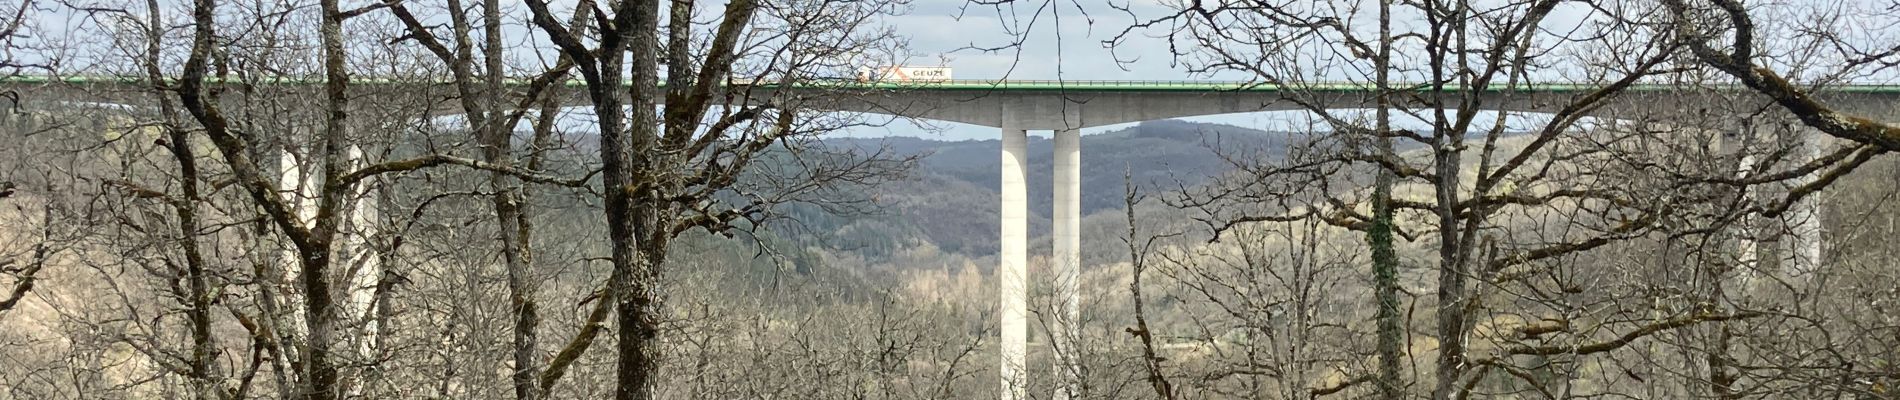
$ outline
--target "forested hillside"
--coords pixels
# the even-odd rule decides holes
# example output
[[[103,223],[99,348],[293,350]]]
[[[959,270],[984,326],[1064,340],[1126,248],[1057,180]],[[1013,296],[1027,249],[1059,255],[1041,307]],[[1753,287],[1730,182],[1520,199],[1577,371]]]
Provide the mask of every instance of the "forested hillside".
[[[1000,140],[940,141],[910,136],[873,139],[827,139],[825,143],[867,152],[882,148],[896,155],[924,156],[908,178],[872,189],[881,206],[875,215],[838,216],[802,209],[791,219],[798,221],[799,232],[847,249],[858,249],[878,256],[897,246],[927,242],[943,250],[978,257],[993,255],[996,248]],[[1162,190],[1197,186],[1230,170],[1234,165],[1222,155],[1284,151],[1287,134],[1226,125],[1167,120],[1143,123],[1123,129],[1082,137],[1082,213],[1086,215],[1121,209],[1124,183]],[[1028,189],[1032,237],[1047,235],[1051,209],[1052,145],[1046,137],[1032,137],[1029,143]]]

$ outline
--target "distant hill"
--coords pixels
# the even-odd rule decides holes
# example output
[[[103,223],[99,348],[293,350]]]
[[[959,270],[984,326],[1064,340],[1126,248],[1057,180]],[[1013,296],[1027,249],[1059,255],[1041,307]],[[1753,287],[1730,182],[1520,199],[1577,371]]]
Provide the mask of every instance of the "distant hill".
[[[1286,134],[1225,125],[1172,120],[1144,122],[1127,129],[1082,136],[1083,213],[1120,207],[1124,173],[1130,174],[1136,184],[1196,184],[1231,169],[1230,163],[1219,157],[1221,153],[1279,149],[1285,146]],[[884,145],[896,154],[924,154],[919,177],[939,176],[970,184],[991,194],[999,190],[1000,140],[942,141],[905,137],[876,139],[828,139],[827,143],[869,148]],[[1031,136],[1028,145],[1028,183],[1032,215],[1046,216],[1052,206],[1053,142],[1047,138]]]
[[[904,246],[927,242],[943,250],[974,256],[988,256],[997,251],[1000,140],[941,141],[919,138],[827,139],[826,145],[876,149],[881,147],[895,154],[924,156],[912,179],[876,188],[885,215],[836,220],[837,226],[810,222],[826,218],[799,212],[807,234],[833,233],[827,244],[874,253],[880,248]],[[1168,120],[1143,123],[1126,129],[1082,136],[1082,203],[1084,215],[1121,208],[1125,173],[1138,185],[1194,186],[1232,169],[1230,164],[1219,155],[1281,151],[1289,135],[1225,125]],[[1032,136],[1028,144],[1028,178],[1032,237],[1047,231],[1052,207],[1053,141]]]

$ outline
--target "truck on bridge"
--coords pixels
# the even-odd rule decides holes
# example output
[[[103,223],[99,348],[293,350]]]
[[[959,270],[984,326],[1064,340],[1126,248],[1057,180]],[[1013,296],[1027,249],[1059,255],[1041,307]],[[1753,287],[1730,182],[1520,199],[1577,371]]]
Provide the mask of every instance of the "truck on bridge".
[[[862,82],[945,82],[953,79],[951,67],[939,66],[888,66],[879,68],[861,67],[857,72],[857,81]]]

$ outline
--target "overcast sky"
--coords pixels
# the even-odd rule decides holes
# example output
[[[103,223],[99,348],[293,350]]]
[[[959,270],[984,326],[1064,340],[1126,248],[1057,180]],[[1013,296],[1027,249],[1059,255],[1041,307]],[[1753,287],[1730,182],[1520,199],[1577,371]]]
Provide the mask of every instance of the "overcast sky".
[[[925,56],[918,63],[936,63],[935,57],[945,57],[959,78],[993,78],[1007,76],[1012,79],[1145,80],[1188,79],[1193,77],[1168,64],[1165,42],[1153,39],[1139,40],[1119,47],[1112,52],[1102,42],[1118,35],[1131,21],[1127,14],[1111,8],[1111,4],[1122,5],[1131,0],[1021,0],[1000,10],[989,6],[971,5],[962,0],[917,0],[908,14],[889,18],[889,24],[909,40],[912,50]],[[1030,39],[1020,48],[987,53],[970,49],[1009,45],[1017,34],[1025,34]],[[1136,0],[1135,12],[1153,15],[1165,10],[1150,0]],[[1131,62],[1116,62],[1116,54]],[[1036,9],[1046,4],[1054,9]]]

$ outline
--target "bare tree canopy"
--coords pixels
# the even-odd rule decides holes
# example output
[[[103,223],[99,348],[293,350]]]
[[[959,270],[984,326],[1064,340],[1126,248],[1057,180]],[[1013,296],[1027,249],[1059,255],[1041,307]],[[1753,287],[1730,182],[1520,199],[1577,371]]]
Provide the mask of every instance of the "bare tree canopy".
[[[1675,33],[1698,61],[1733,78],[1737,81],[1771,99],[1805,124],[1827,134],[1849,140],[1878,146],[1887,151],[1900,149],[1900,128],[1889,121],[1838,110],[1827,105],[1813,94],[1815,87],[1802,87],[1768,65],[1788,60],[1774,60],[1772,55],[1757,55],[1767,50],[1762,44],[1774,39],[1758,36],[1758,28],[1749,6],[1734,0],[1711,0],[1694,4],[1681,0],[1662,0],[1673,18]],[[1888,46],[1862,50],[1853,38],[1828,31],[1839,23],[1852,23],[1845,15],[1819,19],[1820,29],[1803,33],[1791,40],[1806,41],[1812,51],[1830,47],[1838,53],[1823,56],[1841,63],[1838,71],[1805,71],[1828,80],[1889,68],[1900,53],[1900,46]]]
[[[1894,399],[1900,392],[1899,196],[1900,99],[1900,6],[1889,1],[1565,0],[1104,0],[524,0],[12,0],[0,12],[0,399],[570,399],[1406,399],[1531,398]],[[930,118],[970,122],[979,140],[941,136]],[[1187,115],[1195,120],[1108,124]]]

